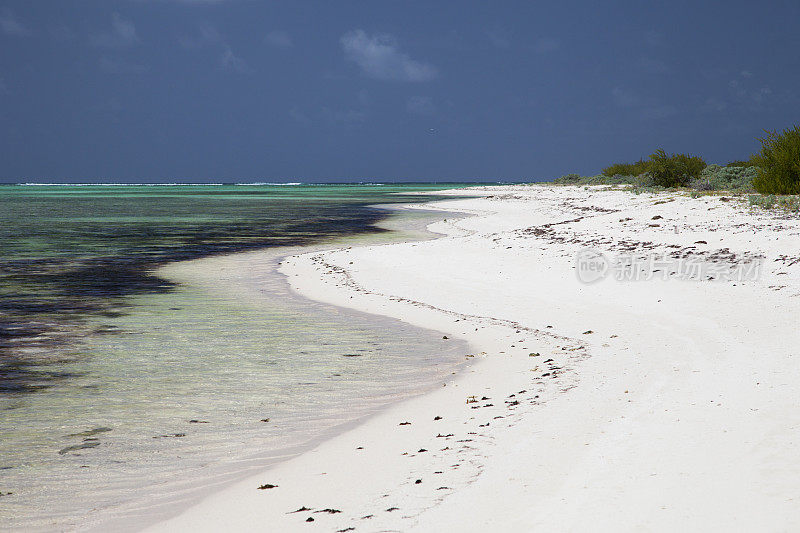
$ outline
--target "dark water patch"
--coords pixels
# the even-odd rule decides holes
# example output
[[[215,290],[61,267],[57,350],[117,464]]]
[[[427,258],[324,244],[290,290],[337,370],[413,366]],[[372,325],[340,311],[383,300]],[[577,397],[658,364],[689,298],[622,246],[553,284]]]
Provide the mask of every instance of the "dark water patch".
[[[32,364],[14,359],[0,365],[0,394],[15,394],[35,392],[49,387],[61,380],[71,379],[84,375],[79,372],[71,372],[44,370],[39,367],[41,363]]]
[[[425,201],[434,197],[401,196],[393,193],[424,189],[420,187],[325,186],[274,187],[238,186],[212,187],[169,187],[0,187],[0,394],[16,394],[40,390],[70,376],[62,372],[44,372],[40,368],[62,359],[60,353],[77,348],[83,335],[113,332],[87,328],[87,319],[96,316],[117,317],[125,312],[128,296],[168,293],[175,285],[150,273],[164,263],[277,246],[304,245],[346,235],[385,232],[374,225],[386,216],[386,211],[373,208],[369,204]]]
[[[9,324],[1,325],[0,323],[0,343],[17,341],[36,337],[47,331],[47,328],[41,327],[37,327],[26,324],[16,325]]]
[[[104,299],[151,293],[164,293],[174,287],[173,283],[148,274],[143,270],[148,264],[138,261],[124,261],[103,258],[90,261],[74,269],[63,272],[50,272],[31,276],[19,275],[12,277],[11,281],[26,284],[34,284],[48,288],[55,294],[62,296],[71,305],[75,305],[76,300],[87,302],[83,308],[77,306],[77,309],[90,309],[102,306],[91,299],[97,298]]]
[[[31,316],[29,323],[24,321],[24,316],[16,316],[7,312],[0,313],[7,322],[0,325],[0,396],[16,395],[40,391],[65,380],[83,376],[83,371],[66,371],[61,367],[70,365],[82,357],[77,348],[79,344],[78,338],[87,331],[75,324],[71,324],[63,314],[57,322],[52,316],[48,316],[37,306],[37,313]],[[55,308],[61,309],[62,305]]]

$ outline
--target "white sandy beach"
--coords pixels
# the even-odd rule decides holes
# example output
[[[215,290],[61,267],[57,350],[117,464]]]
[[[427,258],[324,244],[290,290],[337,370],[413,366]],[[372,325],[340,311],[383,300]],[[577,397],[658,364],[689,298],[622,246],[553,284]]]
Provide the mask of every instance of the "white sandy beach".
[[[310,451],[217,492],[174,518],[151,527],[151,531],[673,531],[787,531],[800,529],[800,351],[800,217],[749,209],[745,203],[710,196],[693,199],[677,193],[641,194],[597,188],[542,186],[497,186],[450,192],[474,197],[427,205],[469,214],[434,224],[430,229],[444,235],[435,240],[333,250],[290,257],[280,267],[295,290],[308,298],[412,323],[470,343],[471,366],[430,393],[398,403]],[[670,254],[721,266],[763,259],[758,280],[684,280],[663,272],[673,265],[663,261],[651,280],[625,281],[609,277],[589,285],[576,277],[575,254],[590,246],[610,258],[629,252],[653,255]]]

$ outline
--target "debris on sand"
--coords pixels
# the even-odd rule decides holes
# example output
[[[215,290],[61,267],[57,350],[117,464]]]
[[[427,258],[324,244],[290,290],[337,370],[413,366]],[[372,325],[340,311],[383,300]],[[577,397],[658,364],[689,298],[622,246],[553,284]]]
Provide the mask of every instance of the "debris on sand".
[[[65,435],[66,438],[73,437],[88,437],[93,436],[100,433],[108,432],[112,431],[112,428],[106,427],[100,427],[77,433]]]
[[[58,455],[64,455],[69,452],[78,450],[82,449],[93,448],[98,446],[101,444],[98,442],[86,442],[81,444],[69,446],[62,449],[58,451]]]

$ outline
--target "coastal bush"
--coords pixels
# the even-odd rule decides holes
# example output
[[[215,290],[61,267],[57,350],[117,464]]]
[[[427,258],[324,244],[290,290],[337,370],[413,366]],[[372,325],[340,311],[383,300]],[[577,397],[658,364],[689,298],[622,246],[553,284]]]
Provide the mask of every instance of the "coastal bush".
[[[581,176],[577,174],[568,174],[556,179],[551,183],[562,185],[575,185],[579,186],[602,185],[620,185],[633,184],[635,180],[634,176],[617,175],[609,177],[601,174],[593,176]]]
[[[608,177],[613,177],[617,175],[626,176],[637,176],[647,171],[648,169],[649,162],[640,159],[639,161],[632,163],[620,163],[614,164],[602,169],[601,174]]]
[[[574,173],[570,173],[563,176],[559,178],[554,179],[553,183],[557,184],[568,185],[573,185],[577,184],[581,181],[582,177],[578,174]]]
[[[648,172],[644,172],[636,177],[634,183],[636,187],[647,189],[652,188],[657,186],[654,179],[652,174]]]
[[[591,178],[592,184],[599,185],[605,184],[606,185],[629,185],[635,183],[635,176],[626,174],[615,174],[611,176],[600,174]]]
[[[762,194],[800,194],[800,126],[795,126],[780,133],[776,131],[767,131],[765,137],[759,139],[762,145],[761,151],[752,157],[752,162],[759,167],[758,172],[753,181],[756,191]]]
[[[771,209],[775,204],[775,195],[750,195],[748,198],[748,202],[750,206],[756,206],[761,207],[765,209]]]
[[[685,154],[667,154],[662,148],[651,154],[647,172],[652,176],[653,181],[657,186],[670,187],[678,187],[687,186],[691,180],[699,178],[701,171],[707,166],[705,162],[702,158]]]
[[[748,160],[735,160],[737,161],[732,161],[727,164],[726,167],[754,167],[755,165],[752,161]]]
[[[748,197],[749,206],[756,206],[765,209],[769,209],[778,208],[796,212],[800,211],[800,197],[793,195],[782,196],[755,194]]]
[[[791,211],[796,212],[800,211],[800,197],[795,195],[793,196],[788,196],[782,197],[779,201],[780,205],[784,208]]]
[[[703,169],[698,178],[691,180],[689,184],[690,188],[700,191],[712,191],[725,190],[735,192],[750,192],[754,191],[753,184],[753,179],[757,175],[758,171],[757,167],[749,166],[723,166],[712,164]]]

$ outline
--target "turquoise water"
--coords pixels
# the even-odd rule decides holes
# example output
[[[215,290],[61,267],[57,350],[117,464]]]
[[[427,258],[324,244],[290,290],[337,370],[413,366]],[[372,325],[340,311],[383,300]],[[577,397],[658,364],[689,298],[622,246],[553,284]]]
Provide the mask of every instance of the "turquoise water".
[[[385,215],[368,204],[422,201],[422,197],[401,195],[405,192],[441,189],[441,185],[426,185],[174,186],[0,186],[0,394],[37,390],[57,380],[71,378],[72,372],[54,373],[43,366],[51,358],[72,357],[63,350],[51,350],[73,339],[86,315],[119,313],[129,295],[168,292],[172,284],[146,273],[155,264],[264,247],[305,244],[340,236],[379,232],[372,224]]]
[[[402,238],[372,225],[388,215],[369,204],[423,201],[427,198],[392,194],[442,186],[252,186],[176,187],[0,187],[1,245],[0,342],[0,521],[9,528],[46,530],[78,527],[110,518],[141,514],[152,518],[170,502],[191,501],[195,487],[265,466],[288,449],[296,450],[339,425],[437,382],[462,360],[465,347],[398,322],[310,302],[293,295],[272,267],[289,248],[340,239],[364,242]],[[178,276],[153,273],[156,266],[174,261],[262,248],[258,289],[226,286],[212,273]],[[422,225],[431,215],[408,213],[393,216]]]

